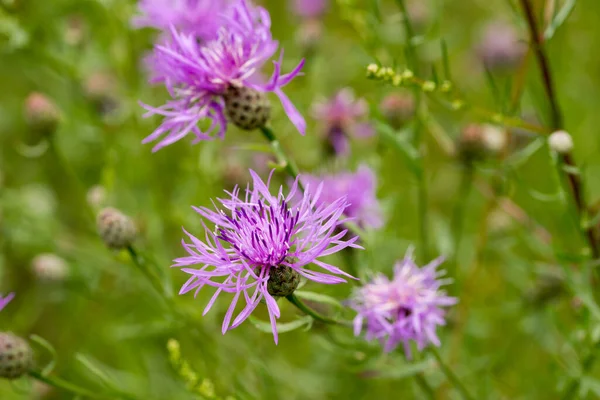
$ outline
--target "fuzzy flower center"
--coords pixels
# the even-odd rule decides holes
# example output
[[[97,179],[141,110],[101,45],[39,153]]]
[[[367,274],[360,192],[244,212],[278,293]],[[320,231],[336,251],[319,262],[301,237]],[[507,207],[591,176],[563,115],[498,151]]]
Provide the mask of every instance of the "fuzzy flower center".
[[[267,206],[261,198],[256,204],[252,204],[237,208],[233,211],[231,217],[226,217],[231,226],[226,228],[222,227],[217,227],[217,237],[231,245],[236,251],[240,257],[250,261],[254,267],[278,267],[285,261],[294,242],[292,238],[298,219],[298,213],[292,213],[284,199],[276,206]]]

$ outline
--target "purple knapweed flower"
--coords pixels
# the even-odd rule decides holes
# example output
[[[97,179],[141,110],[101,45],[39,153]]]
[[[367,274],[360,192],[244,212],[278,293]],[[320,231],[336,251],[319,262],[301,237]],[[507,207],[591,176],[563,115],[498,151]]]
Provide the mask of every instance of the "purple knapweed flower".
[[[8,295],[3,298],[1,294],[0,295],[0,311],[14,298],[15,294],[13,293],[9,293]]]
[[[320,258],[337,252],[347,247],[362,248],[356,244],[358,237],[342,240],[347,230],[339,231],[338,226],[345,221],[339,219],[347,205],[346,198],[340,198],[328,204],[319,204],[319,196],[322,190],[322,184],[315,188],[307,186],[302,200],[290,207],[290,200],[298,193],[299,179],[295,181],[286,198],[281,187],[275,197],[269,191],[270,176],[266,185],[255,172],[250,170],[254,186],[246,188],[246,195],[240,199],[240,190],[236,187],[227,199],[219,199],[223,209],[194,208],[198,213],[215,226],[213,231],[205,226],[204,241],[185,231],[191,243],[181,242],[189,255],[175,260],[174,267],[183,267],[182,271],[192,276],[181,288],[180,294],[192,291],[198,292],[204,286],[213,286],[217,290],[204,310],[204,315],[210,310],[219,294],[225,292],[233,294],[233,300],[226,313],[222,326],[223,333],[240,325],[252,312],[263,299],[266,303],[276,344],[278,340],[276,319],[280,317],[280,311],[275,298],[291,295],[297,287],[301,277],[323,284],[337,284],[353,277],[335,266],[322,262]],[[240,300],[246,305],[234,319],[233,313]],[[321,273],[310,268],[310,263],[325,271]]]
[[[297,15],[303,18],[318,18],[322,16],[326,10],[328,5],[328,0],[292,0],[292,4],[293,10]]]
[[[213,132],[220,138],[224,137],[227,126],[226,114],[237,125],[247,129],[255,129],[258,123],[264,123],[268,117],[269,106],[264,93],[273,92],[279,97],[288,116],[301,134],[305,134],[305,120],[281,89],[300,74],[304,60],[289,74],[281,75],[282,51],[278,61],[274,61],[274,71],[267,83],[261,83],[259,70],[278,50],[278,42],[272,39],[270,29],[271,23],[269,14],[265,9],[248,5],[245,0],[239,0],[221,17],[226,21],[220,29],[216,39],[200,43],[194,36],[171,28],[171,38],[164,44],[156,45],[151,58],[152,82],[165,84],[172,98],[168,103],[158,108],[143,105],[148,111],[147,116],[158,114],[164,117],[162,124],[150,135],[144,139],[143,143],[160,140],[153,150],[157,150],[181,139],[191,133],[195,136],[195,142],[214,139]],[[198,123],[205,119],[212,123],[205,129],[198,128]]]
[[[399,344],[403,344],[405,353],[410,358],[410,341],[415,341],[420,351],[430,344],[439,346],[440,342],[436,332],[437,325],[445,325],[445,307],[451,306],[457,303],[457,299],[447,295],[440,287],[450,282],[450,280],[441,278],[446,271],[437,271],[437,267],[444,261],[441,257],[420,268],[412,258],[412,251],[409,251],[403,260],[397,262],[394,268],[394,276],[392,280],[381,274],[377,276],[370,282],[357,290],[348,304],[359,313],[354,320],[354,332],[357,336],[365,327],[367,340],[377,339],[383,344],[385,353],[395,349]]]
[[[320,101],[314,104],[312,110],[313,117],[325,125],[325,130],[327,133],[327,138],[335,153],[339,155],[347,155],[350,149],[349,144],[349,137],[365,138],[374,135],[374,130],[371,124],[362,121],[367,117],[369,112],[367,103],[364,98],[356,99],[353,92],[350,88],[346,88],[339,91],[334,97],[327,101]]]
[[[351,172],[344,172],[333,174],[318,176],[303,176],[302,181],[306,184],[313,186],[323,183],[323,189],[318,202],[324,204],[329,204],[339,198],[345,196],[348,204],[344,211],[344,215],[350,218],[357,223],[360,227],[377,229],[383,225],[383,220],[380,208],[379,203],[376,197],[376,177],[373,171],[367,165],[361,165],[355,173]]]
[[[135,16],[132,20],[132,25],[137,28],[148,27],[152,27],[166,32],[170,32],[170,27],[173,26],[180,31],[196,35],[199,39],[207,40],[215,38],[218,30],[221,26],[223,21],[220,16],[227,8],[230,4],[230,0],[140,0],[138,4],[140,14]]]

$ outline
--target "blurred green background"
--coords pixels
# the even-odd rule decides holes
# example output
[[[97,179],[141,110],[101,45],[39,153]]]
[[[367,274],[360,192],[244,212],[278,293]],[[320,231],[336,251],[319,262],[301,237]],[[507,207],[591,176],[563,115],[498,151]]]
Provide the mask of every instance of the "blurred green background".
[[[154,154],[150,146],[139,143],[161,122],[158,118],[143,119],[139,101],[158,106],[167,98],[164,88],[148,86],[143,60],[157,34],[150,29],[134,30],[129,25],[137,6],[132,0],[1,0],[0,17],[0,289],[18,296],[0,315],[1,328],[25,336],[35,333],[53,344],[57,352],[56,375],[98,391],[107,390],[96,369],[135,399],[197,399],[170,364],[166,344],[171,337],[180,341],[182,354],[199,376],[214,385],[214,398],[259,399],[332,399],[423,398],[412,378],[420,370],[433,384],[438,399],[460,398],[428,355],[407,361],[401,351],[383,355],[378,345],[353,338],[348,330],[318,326],[281,334],[279,345],[249,321],[223,336],[220,325],[229,302],[222,298],[205,318],[200,315],[212,292],[176,297],[177,307],[192,317],[190,322],[174,315],[126,255],[105,249],[95,230],[94,213],[99,205],[116,207],[134,218],[141,231],[135,247],[162,267],[176,292],[185,275],[169,268],[172,259],[183,255],[181,226],[200,236],[201,220],[190,206],[211,205],[209,200],[247,178],[247,168],[255,166],[255,154],[248,145],[265,143],[260,134],[230,127],[225,140],[194,145],[185,139]],[[547,146],[533,135],[508,157],[489,157],[475,166],[475,185],[460,191],[466,165],[444,149],[442,137],[457,141],[466,124],[480,122],[469,113],[453,111],[425,98],[419,119],[409,123],[397,134],[422,151],[427,201],[419,203],[419,182],[395,147],[381,137],[353,143],[352,157],[344,161],[330,160],[323,147],[323,126],[309,117],[313,101],[348,86],[370,103],[371,120],[382,120],[378,105],[387,94],[401,90],[364,78],[368,63],[405,67],[406,39],[397,2],[378,0],[331,0],[316,47],[306,50],[297,40],[303,23],[282,0],[261,1],[273,17],[273,34],[285,49],[284,70],[289,71],[304,56],[308,57],[304,75],[286,88],[289,96],[308,120],[307,137],[299,136],[274,98],[273,130],[302,171],[319,172],[368,164],[378,173],[378,195],[385,211],[385,229],[368,234],[356,264],[367,276],[376,270],[387,274],[411,244],[430,259],[445,254],[455,282],[448,290],[461,300],[449,313],[449,325],[440,331],[442,355],[478,399],[553,399],[570,376],[579,374],[580,364],[597,334],[597,317],[546,275],[563,275],[585,258],[585,244],[568,207],[558,196],[557,173]],[[476,50],[486,24],[499,19],[513,25],[525,43],[528,32],[515,4],[505,0],[435,1],[418,2],[424,9],[415,44],[421,61],[419,75],[431,80],[434,65],[441,72],[443,41],[447,45],[452,80],[469,102],[493,111],[508,111],[509,94],[520,76],[526,79],[522,97],[513,114],[548,125],[548,108],[534,58],[529,57],[525,72],[492,73],[499,95],[495,95]],[[546,45],[556,82],[558,97],[590,203],[600,195],[599,153],[600,56],[593,50],[600,35],[600,2],[578,0],[572,13]],[[42,93],[60,109],[60,122],[52,137],[35,135],[25,118],[24,103],[32,92]],[[72,399],[73,395],[56,390],[44,395],[41,388],[26,379],[0,383],[0,399]],[[54,253],[68,262],[69,278],[59,282],[42,282],[32,270],[32,259],[42,253]],[[598,368],[583,379],[583,398],[600,398],[600,377]],[[346,299],[353,285],[308,285],[305,289]],[[523,225],[506,213],[507,200],[517,203],[528,217]],[[428,248],[421,246],[419,214],[423,207],[427,211]],[[282,322],[294,321],[299,311],[282,301]],[[34,343],[38,365],[44,366],[52,355]],[[451,220],[463,213],[460,247]],[[539,239],[535,227],[544,227],[549,244]],[[539,13],[552,1],[533,1]],[[267,322],[266,310],[259,309],[255,316]],[[339,265],[348,267],[342,257],[332,257]],[[481,187],[496,189],[483,196]],[[277,183],[288,182],[281,173]],[[566,3],[556,0],[556,10]]]

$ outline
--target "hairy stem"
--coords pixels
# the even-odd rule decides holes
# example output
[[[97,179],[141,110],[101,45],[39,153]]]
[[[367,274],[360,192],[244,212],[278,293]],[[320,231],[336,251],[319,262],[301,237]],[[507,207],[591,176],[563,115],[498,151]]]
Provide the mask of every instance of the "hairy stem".
[[[158,292],[166,298],[167,300],[171,298],[168,292],[165,290],[164,286],[159,277],[153,269],[151,269],[147,262],[140,256],[133,246],[130,245],[126,248],[133,262],[149,281],[155,289]]]
[[[313,310],[301,301],[298,297],[293,294],[290,295],[286,296],[286,299],[300,310],[306,314],[310,316],[317,321],[327,324],[341,325],[349,327],[353,324],[349,321],[338,320],[324,316]]]

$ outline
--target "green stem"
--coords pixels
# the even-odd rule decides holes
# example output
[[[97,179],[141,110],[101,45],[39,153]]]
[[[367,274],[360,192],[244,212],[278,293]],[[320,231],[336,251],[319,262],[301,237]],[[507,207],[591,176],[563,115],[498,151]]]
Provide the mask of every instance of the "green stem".
[[[168,301],[171,297],[165,289],[163,283],[155,272],[149,266],[142,257],[139,256],[139,255],[132,245],[127,246],[127,250],[130,255],[132,260],[141,272],[145,275],[157,292],[164,296]]]
[[[455,387],[460,393],[463,399],[468,400],[474,400],[474,396],[471,396],[456,374],[446,365],[442,359],[440,354],[435,346],[430,346],[429,350],[434,356],[440,367],[442,371],[448,379]]]
[[[426,397],[430,399],[435,400],[436,396],[435,397],[435,392],[426,379],[423,373],[419,373],[415,375],[415,380],[418,385],[426,396]]]
[[[454,245],[455,259],[458,257],[463,231],[464,218],[468,195],[469,195],[473,180],[474,167],[471,162],[467,162],[462,173],[459,190],[454,209],[451,226],[454,239]],[[454,271],[454,276],[456,272]]]
[[[280,143],[277,139],[272,130],[269,127],[263,126],[260,129],[263,135],[269,142],[278,160],[284,167],[289,176],[295,179],[298,177],[299,173],[298,169],[294,162],[289,158],[283,150]],[[304,192],[304,187],[300,181],[297,182],[299,186]]]
[[[331,318],[324,316],[313,310],[306,305],[297,297],[293,294],[286,296],[286,299],[300,310],[311,317],[316,320],[327,324],[340,325],[350,327],[353,325],[350,321],[344,321]]]
[[[421,261],[425,263],[428,259],[429,246],[428,229],[428,204],[427,187],[425,174],[423,170],[422,175],[418,177],[418,195],[417,199],[419,219],[419,230],[421,247],[420,251],[421,255]]]
[[[414,72],[418,73],[418,58],[416,53],[416,49],[414,45],[412,40],[414,36],[414,30],[412,24],[410,20],[410,16],[404,0],[397,0],[398,5],[402,12],[403,16],[403,23],[406,37],[408,58],[408,64],[413,68]]]
[[[594,347],[588,356],[583,360],[582,367],[582,375],[583,375],[589,372],[593,366],[597,358],[597,353],[600,349],[600,340],[595,343]],[[573,398],[576,394],[580,386],[581,382],[581,377],[579,376],[572,379],[569,384],[568,384],[563,396],[560,398],[563,400],[569,400]]]
[[[106,395],[97,393],[91,390],[86,389],[59,378],[46,376],[38,371],[30,371],[29,374],[31,377],[48,385],[74,394],[86,397],[97,399],[109,399],[114,398],[114,395]]]

